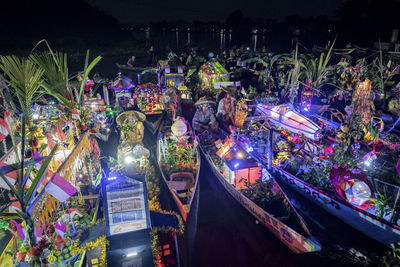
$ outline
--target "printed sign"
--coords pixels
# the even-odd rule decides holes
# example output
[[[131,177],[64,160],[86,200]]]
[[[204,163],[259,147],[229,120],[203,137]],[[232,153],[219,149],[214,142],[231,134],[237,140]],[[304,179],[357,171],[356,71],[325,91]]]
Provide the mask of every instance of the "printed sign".
[[[113,183],[106,185],[108,215],[110,235],[118,234],[140,230],[148,228],[146,219],[145,198],[144,194],[143,183],[136,180],[123,177],[119,177],[119,179]]]
[[[234,82],[215,82],[214,84],[214,88],[217,89],[222,89],[222,87],[234,86]]]

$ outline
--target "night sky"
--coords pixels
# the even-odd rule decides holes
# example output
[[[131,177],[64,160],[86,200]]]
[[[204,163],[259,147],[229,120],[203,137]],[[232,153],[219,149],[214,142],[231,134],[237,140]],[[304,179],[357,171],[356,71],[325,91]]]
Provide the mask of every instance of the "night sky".
[[[205,21],[219,21],[224,22],[229,14],[235,10],[241,10],[245,16],[255,19],[260,18],[282,19],[293,14],[297,14],[305,17],[325,15],[332,17],[336,8],[346,0],[309,0],[305,1],[293,0],[205,0],[198,1],[189,0],[118,0],[114,1],[104,0],[84,0],[108,14],[114,16],[120,23],[127,24],[139,24],[167,20],[176,20],[180,19],[190,21],[196,20]]]

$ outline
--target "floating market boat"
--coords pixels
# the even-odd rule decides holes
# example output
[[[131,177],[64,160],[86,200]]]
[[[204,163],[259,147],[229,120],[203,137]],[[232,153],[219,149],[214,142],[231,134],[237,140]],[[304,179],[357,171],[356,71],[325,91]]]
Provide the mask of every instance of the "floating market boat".
[[[201,140],[200,147],[205,157],[217,179],[231,196],[238,202],[261,223],[267,227],[272,233],[295,253],[306,253],[320,250],[321,246],[311,235],[306,226],[304,221],[291,204],[282,190],[265,168],[250,156],[246,150],[241,147],[235,138],[231,135],[223,141],[203,132],[199,139]],[[262,195],[260,199],[256,197],[256,191]]]
[[[98,93],[96,97],[91,97],[85,94],[84,97],[83,105],[89,109],[90,115],[90,121],[91,131],[93,135],[104,141],[108,141],[111,126],[114,120],[114,116],[107,111],[111,111],[111,109],[107,107],[106,103],[104,101]]]
[[[114,106],[123,108],[129,106],[132,95],[132,92],[135,87],[135,86],[132,80],[128,77],[124,76],[120,73],[118,73],[118,75],[114,80],[109,82],[108,87],[108,89],[113,91],[115,95],[115,101]]]
[[[121,70],[137,71],[139,72],[146,71],[157,72],[158,70],[157,68],[141,67],[135,67],[124,64],[120,64],[116,63],[116,66]]]
[[[177,118],[171,126],[165,123],[160,127],[157,144],[157,161],[163,178],[176,203],[184,221],[187,222],[189,214],[197,213],[197,206],[192,204],[199,190],[198,180],[199,176],[201,163],[197,140],[192,134],[190,125],[182,118]]]
[[[348,169],[332,166],[330,172],[325,160],[334,156],[332,146],[334,139],[326,135],[329,130],[338,131],[337,124],[326,119],[318,120],[323,127],[318,126],[315,122],[299,113],[292,108],[285,105],[277,106],[259,105],[255,109],[257,115],[248,117],[247,129],[251,129],[241,136],[245,145],[254,159],[266,166],[273,165],[273,176],[280,182],[292,188],[330,213],[361,232],[385,245],[390,246],[400,241],[400,228],[394,221],[394,209],[386,216],[377,216],[378,209],[371,201],[377,197],[371,182],[361,168]],[[399,188],[374,178],[375,189],[384,186],[389,186],[391,190]],[[369,153],[365,157],[365,166],[369,166],[376,155]],[[267,149],[269,141],[274,150],[270,155],[277,155],[274,159],[267,157]],[[321,179],[324,173],[313,171],[319,169],[329,171],[329,179]],[[289,151],[289,147],[295,148],[293,153]],[[311,160],[311,166],[304,163]],[[325,134],[323,139],[321,134],[322,130]],[[309,118],[319,118],[314,115]]]
[[[151,83],[139,85],[135,88],[135,92],[133,97],[138,108],[146,115],[146,119],[144,122],[145,127],[154,135],[158,130],[164,117],[165,113],[162,98],[163,93],[161,87]]]

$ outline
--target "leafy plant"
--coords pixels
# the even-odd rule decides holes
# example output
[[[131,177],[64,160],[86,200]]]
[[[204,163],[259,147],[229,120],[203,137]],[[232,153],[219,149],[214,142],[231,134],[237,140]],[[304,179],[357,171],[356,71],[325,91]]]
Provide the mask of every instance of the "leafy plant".
[[[386,252],[384,256],[382,258],[382,265],[386,267],[399,267],[400,265],[400,245],[394,242],[392,250]]]
[[[32,115],[31,110],[32,105],[38,100],[42,93],[39,89],[42,87],[44,70],[38,67],[31,59],[27,58],[20,59],[19,57],[12,55],[10,56],[0,56],[0,68],[3,72],[3,75],[0,75],[0,78],[4,80],[8,87],[14,92],[18,99],[21,110],[26,119],[30,119]]]
[[[76,107],[76,99],[74,95],[73,88],[69,83],[68,71],[67,62],[67,54],[60,52],[54,52],[49,45],[46,40],[41,40],[37,45],[43,42],[45,42],[48,48],[47,52],[31,54],[30,59],[40,68],[44,71],[44,81],[42,85],[48,95],[50,95],[57,99],[58,102],[67,108],[69,113],[71,113],[71,110]]]
[[[379,192],[378,191],[378,196],[376,199],[372,198],[369,199],[373,202],[374,202],[375,206],[376,207],[375,212],[377,216],[382,217],[389,215],[392,210],[392,208],[391,208],[393,204],[392,198],[389,196],[387,196]]]
[[[301,75],[307,80],[311,80],[313,88],[319,90],[322,86],[326,84],[332,74],[334,74],[334,70],[335,70],[334,66],[328,66],[331,57],[331,53],[335,42],[334,40],[327,54],[321,53],[318,59],[311,56],[307,56],[303,58],[304,66]]]
[[[88,76],[90,72],[97,64],[102,58],[101,56],[96,57],[89,65],[89,54],[90,50],[87,50],[85,61],[83,77],[83,80],[81,81],[79,94],[77,100],[78,105],[79,105],[83,104],[81,102],[84,89],[85,83],[88,78]]]
[[[171,139],[173,138],[168,138],[167,155],[164,164],[164,169],[169,173],[181,171],[193,171],[196,167],[195,161],[196,159],[196,150],[192,148],[192,144],[189,144],[188,140],[184,140],[178,141]]]
[[[298,51],[298,45],[296,45],[296,48],[295,53],[293,57],[285,57],[285,63],[291,66],[292,66],[291,70],[289,71],[286,84],[286,88],[289,92],[289,102],[293,104],[294,100],[297,96],[302,72],[305,68],[304,62],[303,62],[302,58],[299,58]]]
[[[274,184],[272,180],[271,180],[267,182],[263,182],[260,178],[253,183],[248,182],[250,181],[244,181],[246,188],[240,190],[244,195],[255,203],[262,208],[266,208],[267,204],[268,203],[272,200],[273,196],[271,190]]]

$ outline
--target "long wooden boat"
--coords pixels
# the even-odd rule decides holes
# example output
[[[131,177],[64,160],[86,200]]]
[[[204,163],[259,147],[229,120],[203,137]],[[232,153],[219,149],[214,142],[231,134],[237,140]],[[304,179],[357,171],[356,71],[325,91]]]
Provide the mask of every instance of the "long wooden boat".
[[[140,72],[146,71],[151,72],[153,73],[158,71],[158,69],[157,68],[141,67],[135,67],[124,64],[120,64],[116,63],[116,66],[121,70],[137,71]]]
[[[279,183],[286,184],[306,198],[314,202],[325,210],[343,221],[357,230],[385,245],[390,247],[395,243],[400,242],[400,227],[383,218],[377,216],[367,210],[364,210],[352,204],[336,195],[331,192],[328,192],[306,182],[300,178],[294,175],[284,168],[273,165],[273,175]],[[264,165],[268,166],[268,159],[259,154],[256,148],[251,150],[251,156]],[[267,117],[271,116],[264,112],[262,112],[259,118],[263,121],[267,120],[271,126],[275,122]],[[305,122],[310,121],[310,126],[306,127],[305,133],[311,135],[310,130],[313,122],[304,117],[300,120],[305,127]],[[279,126],[287,130],[291,130],[285,123],[285,119],[279,119]],[[291,120],[295,120],[299,114],[296,113],[287,118],[287,123]],[[316,134],[320,131],[316,129],[311,131]],[[255,116],[248,119],[257,120]],[[244,136],[243,139],[248,139],[248,136]],[[256,107],[260,110],[262,108]],[[289,164],[286,168],[291,166]]]
[[[190,125],[186,122],[185,123],[189,132],[180,137],[176,143],[180,142],[185,142],[184,139],[187,140],[186,144],[190,147],[189,151],[192,151],[193,162],[193,166],[180,166],[178,161],[177,163],[179,169],[174,170],[167,160],[168,153],[168,147],[172,144],[174,136],[171,129],[171,126],[165,122],[160,126],[157,142],[157,161],[162,177],[168,188],[175,202],[184,221],[187,222],[189,214],[193,214],[197,213],[198,209],[197,205],[192,205],[194,200],[199,193],[199,182],[198,184],[201,162],[197,139],[192,134]]]
[[[296,254],[318,251],[321,249],[320,245],[311,235],[306,226],[304,221],[291,204],[282,190],[265,168],[259,166],[249,165],[247,177],[240,177],[236,169],[237,176],[232,179],[231,174],[226,173],[227,166],[232,164],[223,163],[222,167],[218,167],[214,162],[215,156],[215,149],[209,149],[215,145],[199,144],[200,148],[217,179],[230,195],[261,223],[269,229],[277,238],[291,249]],[[240,182],[243,186],[242,180],[246,180],[250,182],[254,182],[250,174],[258,172],[259,178],[272,184],[274,200],[269,203],[270,212],[265,207],[264,209],[243,194],[240,189]],[[285,206],[283,213],[276,210],[276,206]],[[246,151],[242,150],[236,153],[242,153],[241,159],[245,153],[245,159],[249,156]]]

